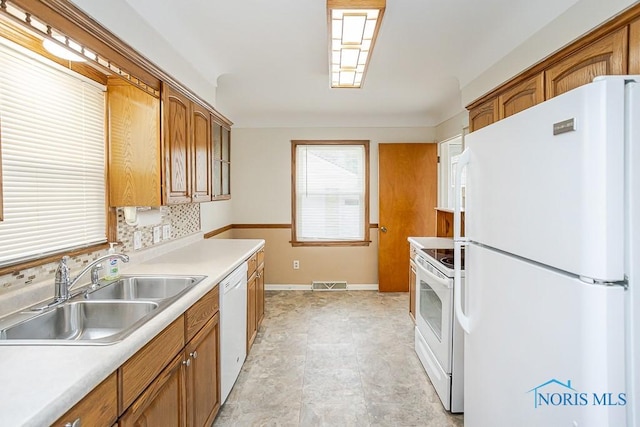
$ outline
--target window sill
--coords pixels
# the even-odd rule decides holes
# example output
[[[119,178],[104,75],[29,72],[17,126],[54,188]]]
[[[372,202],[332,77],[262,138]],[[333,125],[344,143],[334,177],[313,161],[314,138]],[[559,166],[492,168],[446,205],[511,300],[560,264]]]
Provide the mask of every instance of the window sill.
[[[305,246],[312,247],[345,247],[366,246],[370,245],[371,241],[290,241],[292,247],[301,247]]]

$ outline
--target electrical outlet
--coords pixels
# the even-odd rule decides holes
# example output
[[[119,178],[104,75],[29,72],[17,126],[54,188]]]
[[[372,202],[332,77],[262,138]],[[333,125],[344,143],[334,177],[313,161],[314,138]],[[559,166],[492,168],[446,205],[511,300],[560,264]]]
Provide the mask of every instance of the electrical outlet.
[[[137,230],[139,231],[135,231],[133,235],[134,239],[133,240],[133,244],[134,250],[140,250],[142,247],[142,235],[141,231]]]
[[[162,228],[162,239],[165,240],[170,239],[171,237],[171,225],[169,224],[164,224]]]
[[[157,226],[153,228],[153,243],[156,244],[160,242],[161,238],[161,227],[159,226]]]
[[[296,270],[300,268],[300,265],[299,260],[294,260],[293,263],[293,269]]]

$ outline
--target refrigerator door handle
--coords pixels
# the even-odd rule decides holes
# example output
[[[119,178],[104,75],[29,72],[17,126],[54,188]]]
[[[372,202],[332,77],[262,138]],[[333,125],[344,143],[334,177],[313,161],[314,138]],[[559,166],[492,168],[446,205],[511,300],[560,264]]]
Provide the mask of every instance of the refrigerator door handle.
[[[462,284],[460,266],[459,262],[454,261],[454,306],[455,316],[458,322],[465,333],[470,334],[471,328],[471,318],[464,313],[462,305]],[[460,260],[461,250],[462,246],[466,246],[467,242],[458,241],[454,241],[454,258]]]
[[[471,319],[464,313],[462,305],[462,291],[461,268],[461,247],[467,244],[467,239],[461,238],[461,210],[462,188],[461,183],[462,177],[462,173],[469,163],[470,157],[470,151],[467,147],[459,157],[456,169],[454,191],[454,197],[455,201],[454,206],[454,308],[456,317],[463,330],[469,335],[471,327]]]

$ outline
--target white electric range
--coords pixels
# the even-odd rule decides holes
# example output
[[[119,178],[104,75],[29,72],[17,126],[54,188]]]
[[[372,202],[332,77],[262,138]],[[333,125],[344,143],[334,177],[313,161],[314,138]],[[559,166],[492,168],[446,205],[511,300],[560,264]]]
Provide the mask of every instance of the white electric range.
[[[445,408],[454,413],[463,412],[463,332],[455,317],[453,301],[454,300],[453,277],[454,273],[453,240],[444,238],[424,238],[410,237],[409,242],[416,249],[414,259],[416,266],[416,305],[415,350]],[[464,252],[463,252],[461,269],[464,270]]]

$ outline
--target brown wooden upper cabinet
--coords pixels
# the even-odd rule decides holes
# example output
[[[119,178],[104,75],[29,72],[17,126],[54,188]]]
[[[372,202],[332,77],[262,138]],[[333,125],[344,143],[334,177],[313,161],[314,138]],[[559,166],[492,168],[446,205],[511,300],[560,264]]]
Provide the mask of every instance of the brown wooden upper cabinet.
[[[546,100],[554,97],[577,87],[591,82],[596,76],[605,75],[614,75],[627,74],[627,54],[628,32],[627,27],[624,27],[586,46],[573,54],[566,57],[545,70]]]
[[[125,81],[119,78],[110,77],[107,84],[109,143],[109,206],[158,206],[162,205],[161,184],[160,123],[160,100]]]
[[[472,132],[493,123],[498,120],[498,98],[492,98],[485,102],[472,108],[469,112],[469,123],[470,131]]]
[[[592,82],[596,76],[607,75],[640,74],[640,5],[636,5],[595,29],[590,33],[534,65],[498,88],[473,102],[468,106],[470,131],[474,131],[580,86]]]
[[[182,94],[167,85],[163,85],[162,95],[163,103],[164,166],[165,204],[172,204],[211,201],[211,139],[210,114],[208,110],[192,101]]]
[[[230,199],[230,142],[231,136],[230,128],[226,125],[212,118],[212,130],[213,158],[212,162],[213,198],[215,200]]]
[[[518,84],[512,88],[507,90],[498,96],[499,118],[503,119],[533,106],[544,101],[544,77],[542,72],[525,81]]]

